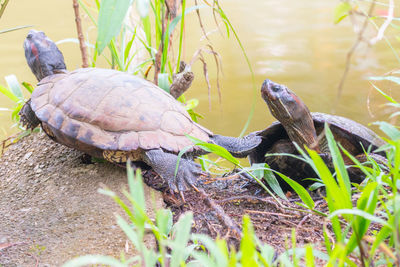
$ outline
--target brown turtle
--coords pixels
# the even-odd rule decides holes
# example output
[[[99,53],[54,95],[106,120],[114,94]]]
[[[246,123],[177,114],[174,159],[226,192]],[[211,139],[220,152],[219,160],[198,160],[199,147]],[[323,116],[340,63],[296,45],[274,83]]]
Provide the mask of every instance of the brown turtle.
[[[25,55],[29,65],[39,82],[30,99],[21,110],[21,120],[25,126],[32,129],[40,124],[45,133],[57,142],[84,152],[92,156],[105,159],[114,163],[122,164],[128,161],[142,161],[151,167],[166,181],[172,190],[185,190],[188,185],[195,185],[198,175],[202,173],[199,165],[192,161],[190,157],[206,153],[198,147],[190,147],[186,153],[187,157],[180,160],[176,177],[175,172],[179,152],[193,144],[186,135],[195,137],[205,142],[215,143],[224,147],[235,156],[245,157],[260,143],[261,138],[253,135],[243,138],[237,138],[215,135],[207,129],[192,121],[183,105],[162,89],[147,80],[122,72],[108,69],[94,68],[77,69],[71,72],[67,72],[62,54],[54,43],[44,33],[31,30],[24,43]]]
[[[299,154],[293,143],[294,141],[302,148],[306,146],[318,151],[328,166],[332,167],[331,159],[327,141],[323,134],[325,122],[328,124],[334,136],[335,140],[339,143],[348,151],[362,162],[366,161],[364,151],[373,151],[386,143],[373,132],[373,131],[354,121],[344,117],[321,113],[311,113],[303,101],[290,90],[286,86],[275,83],[267,79],[264,82],[261,89],[261,94],[268,106],[271,113],[278,121],[274,123],[264,130],[256,132],[255,134],[262,137],[262,143],[249,155],[250,163],[261,163],[266,162],[271,168],[299,181],[304,185],[308,185],[313,182],[307,180],[301,181],[304,178],[316,177],[315,173],[311,167],[303,161],[293,157],[281,155],[264,157],[267,154],[280,153]],[[358,168],[348,168],[350,179],[354,182],[361,182],[364,177]],[[371,152],[369,155],[376,158],[380,162],[384,161],[382,152],[375,153]],[[353,164],[349,158],[344,157],[345,163],[349,165]],[[283,186],[288,186],[282,181],[280,181]]]

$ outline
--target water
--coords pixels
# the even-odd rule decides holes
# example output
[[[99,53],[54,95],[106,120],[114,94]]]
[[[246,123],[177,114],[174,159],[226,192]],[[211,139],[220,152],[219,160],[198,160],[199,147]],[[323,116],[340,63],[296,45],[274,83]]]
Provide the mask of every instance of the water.
[[[255,0],[249,1],[227,0],[221,2],[222,6],[237,32],[247,53],[255,74],[255,87],[253,87],[251,75],[241,51],[231,31],[228,39],[223,23],[219,25],[222,34],[216,31],[210,35],[212,46],[222,56],[223,74],[220,79],[222,97],[220,102],[216,86],[216,68],[211,55],[204,53],[212,86],[210,107],[206,84],[204,80],[202,64],[198,60],[193,67],[196,77],[192,87],[187,94],[187,98],[198,98],[201,104],[195,110],[205,117],[199,122],[216,133],[237,136],[241,131],[249,115],[255,94],[255,109],[254,116],[247,132],[264,128],[274,120],[258,93],[264,78],[285,84],[300,96],[311,110],[342,115],[366,125],[371,122],[379,120],[386,120],[391,110],[381,105],[386,102],[372,87],[365,78],[369,76],[381,75],[399,66],[393,54],[383,41],[372,47],[361,46],[353,56],[351,68],[340,100],[336,101],[337,89],[344,70],[346,55],[356,38],[348,21],[344,21],[338,25],[333,25],[333,10],[338,1],[308,1],[304,0],[272,1]],[[37,1],[22,0],[10,2],[0,22],[0,30],[20,25],[34,25],[34,28],[42,30],[55,41],[76,36],[72,5],[71,1],[61,0],[45,0]],[[0,77],[15,73],[20,81],[36,82],[25,62],[22,45],[28,29],[0,35]],[[186,28],[184,59],[189,62],[194,52],[207,42],[201,41],[201,33],[195,13],[191,13],[187,18],[189,23]],[[58,45],[64,54],[69,70],[80,67],[80,52],[77,44],[65,43]],[[1,113],[0,136],[2,138],[16,131],[9,128],[12,124],[9,113]],[[201,9],[207,33],[216,29],[213,18],[206,9]],[[388,82],[381,82],[377,84],[395,98],[400,99],[398,89]],[[11,107],[12,103],[1,95],[0,107]],[[398,42],[392,40],[395,49],[399,50]],[[5,80],[0,79],[0,84],[5,84]],[[91,34],[96,30],[90,29]]]

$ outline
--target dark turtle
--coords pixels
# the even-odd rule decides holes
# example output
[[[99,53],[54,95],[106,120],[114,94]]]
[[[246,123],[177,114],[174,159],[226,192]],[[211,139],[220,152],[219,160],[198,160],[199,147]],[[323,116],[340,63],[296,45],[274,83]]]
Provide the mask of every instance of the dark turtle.
[[[192,161],[191,157],[206,152],[197,147],[192,147],[186,152],[187,158],[181,158],[176,177],[175,172],[178,153],[192,144],[186,135],[195,137],[203,141],[221,145],[238,157],[245,157],[260,143],[261,138],[254,135],[243,138],[237,138],[215,135],[207,129],[192,121],[184,106],[163,90],[147,80],[122,72],[108,69],[94,68],[77,69],[71,72],[67,72],[62,54],[54,43],[42,32],[30,31],[24,43],[25,55],[29,65],[39,82],[30,99],[21,110],[21,120],[27,128],[34,128],[40,124],[45,133],[55,141],[81,151],[98,158],[103,158],[113,163],[122,164],[128,161],[142,161],[154,169],[168,184],[172,190],[185,190],[188,185],[196,185],[197,177],[202,173],[200,166]]]
[[[332,167],[327,140],[323,134],[325,122],[328,124],[334,136],[335,140],[339,143],[348,151],[362,162],[366,161],[364,151],[373,151],[386,143],[373,132],[373,131],[358,123],[350,119],[339,116],[321,113],[311,113],[305,104],[290,90],[286,86],[275,83],[267,79],[263,84],[261,90],[262,97],[268,105],[269,109],[272,114],[278,121],[274,123],[264,130],[254,133],[263,139],[260,145],[249,155],[250,163],[261,163],[266,162],[271,168],[299,181],[304,185],[309,185],[312,181],[300,181],[304,178],[316,177],[315,173],[309,165],[302,161],[293,157],[287,156],[273,156],[265,157],[265,154],[280,153],[299,154],[292,142],[296,142],[302,149],[305,146],[318,151],[328,166]],[[349,168],[350,179],[354,182],[361,182],[364,177],[357,168]],[[377,154],[371,153],[369,154],[379,160],[383,161],[384,154],[381,152]],[[345,163],[351,165],[352,161],[344,156]],[[282,186],[286,188],[287,184],[280,180]]]

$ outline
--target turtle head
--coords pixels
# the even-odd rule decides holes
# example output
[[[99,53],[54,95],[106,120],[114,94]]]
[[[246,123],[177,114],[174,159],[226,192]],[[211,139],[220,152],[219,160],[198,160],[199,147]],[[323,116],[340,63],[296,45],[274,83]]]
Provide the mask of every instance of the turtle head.
[[[39,81],[45,77],[53,74],[65,72],[66,68],[63,55],[57,47],[55,43],[46,36],[44,32],[34,30],[30,30],[24,42],[24,47],[26,60],[32,71],[38,80]]]
[[[306,145],[319,151],[317,145],[316,133],[312,116],[309,110],[302,100],[298,97],[290,90],[286,86],[273,82],[268,79],[266,79],[262,85],[261,92],[262,97],[267,104],[272,115],[282,123],[290,139],[298,144],[302,147]]]

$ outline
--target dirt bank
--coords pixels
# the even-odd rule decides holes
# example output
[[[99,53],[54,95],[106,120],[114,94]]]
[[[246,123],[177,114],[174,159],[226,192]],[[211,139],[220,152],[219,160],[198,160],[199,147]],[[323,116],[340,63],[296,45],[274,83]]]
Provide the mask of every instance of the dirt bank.
[[[115,222],[114,212],[122,213],[117,206],[109,197],[97,193],[102,183],[115,192],[120,192],[127,182],[125,170],[108,163],[83,164],[80,159],[81,153],[55,143],[43,134],[39,133],[28,136],[11,146],[0,159],[0,266],[58,266],[74,256],[88,254],[97,254],[112,255],[119,258],[120,252],[126,250],[126,238]],[[146,186],[146,195],[150,197],[153,193],[157,206],[161,207],[163,202],[160,194]],[[128,254],[132,254],[132,248],[128,248]]]

